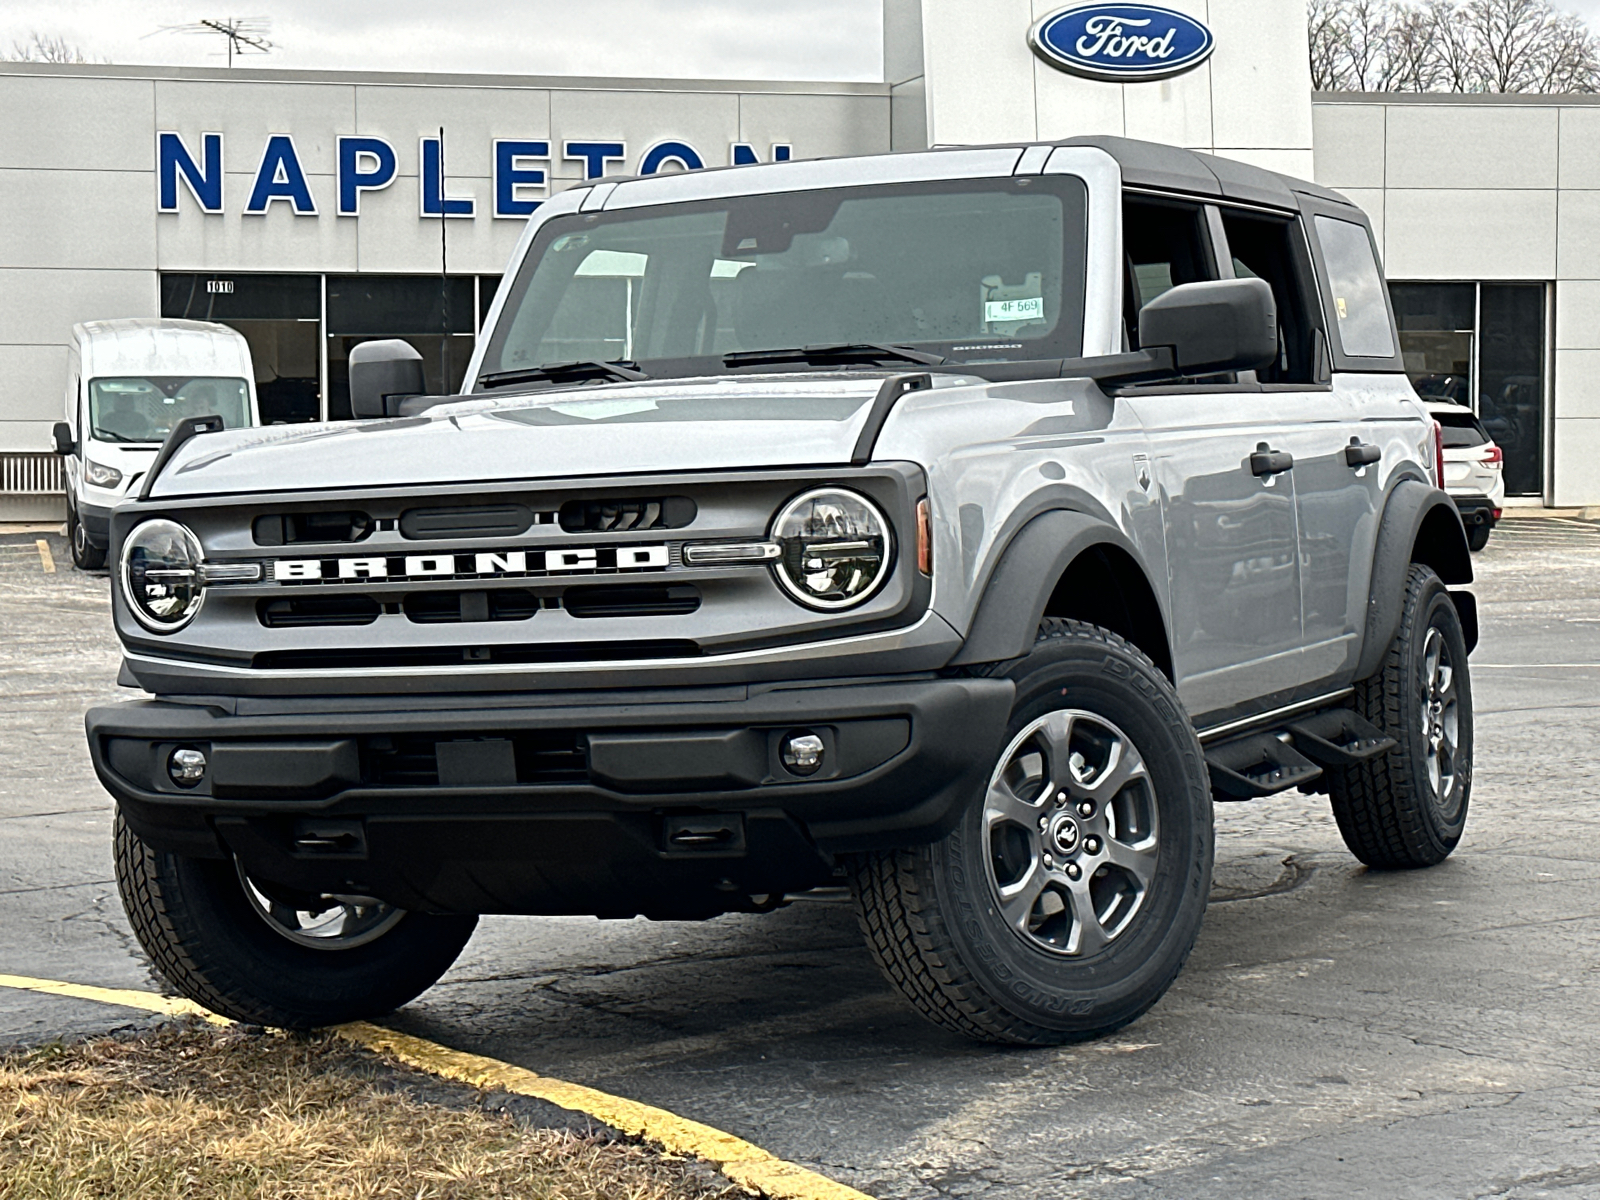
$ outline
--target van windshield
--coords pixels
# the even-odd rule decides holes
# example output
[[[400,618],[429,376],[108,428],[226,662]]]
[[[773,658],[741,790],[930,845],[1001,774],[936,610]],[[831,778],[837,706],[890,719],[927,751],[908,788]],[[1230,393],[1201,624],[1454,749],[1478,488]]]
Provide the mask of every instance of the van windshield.
[[[89,421],[92,438],[105,441],[143,443],[164,441],[174,424],[186,416],[221,415],[225,428],[239,428],[251,425],[248,385],[244,379],[225,377],[143,376],[98,378],[89,382]]]
[[[874,344],[907,347],[964,364],[1069,357],[1081,353],[1087,197],[1083,181],[1069,176],[1033,176],[798,191],[559,216],[540,227],[485,349],[479,377],[578,361],[633,362],[651,376],[719,373],[732,367],[722,356],[828,345]]]

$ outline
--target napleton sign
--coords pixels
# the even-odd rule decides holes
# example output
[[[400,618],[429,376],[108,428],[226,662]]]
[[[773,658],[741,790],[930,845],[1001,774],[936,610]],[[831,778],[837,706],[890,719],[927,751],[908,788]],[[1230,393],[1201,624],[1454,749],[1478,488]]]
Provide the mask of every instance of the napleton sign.
[[[569,139],[554,147],[548,139],[495,139],[492,143],[493,185],[492,215],[497,218],[525,219],[548,195],[549,165],[554,158],[582,163],[584,179],[603,178],[609,165],[629,162],[628,147],[624,141]],[[202,132],[197,153],[179,132],[157,132],[158,213],[180,213],[180,182],[202,214],[224,213],[223,133]],[[320,216],[308,182],[306,168],[292,134],[270,134],[263,148],[243,212],[247,215],[263,215],[278,201],[298,216]],[[401,175],[396,147],[383,137],[339,136],[336,144],[337,216],[359,217],[363,195],[388,189]],[[437,135],[418,138],[418,215],[422,218],[475,218],[477,200],[447,195],[443,140]],[[707,165],[701,153],[687,141],[669,138],[655,142],[637,159],[636,174],[650,175],[669,170],[697,170]],[[729,146],[728,165],[753,165],[762,160],[753,144],[735,142]],[[789,161],[792,150],[790,143],[773,143],[769,162]]]

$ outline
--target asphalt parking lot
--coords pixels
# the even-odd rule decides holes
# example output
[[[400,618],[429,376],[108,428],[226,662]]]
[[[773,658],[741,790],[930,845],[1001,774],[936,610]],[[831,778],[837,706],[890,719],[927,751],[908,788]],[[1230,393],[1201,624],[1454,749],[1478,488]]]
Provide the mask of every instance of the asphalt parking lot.
[[[1600,524],[1538,517],[1504,522],[1477,561],[1484,640],[1473,657],[1478,766],[1467,838],[1451,861],[1426,873],[1369,874],[1344,851],[1323,797],[1293,795],[1219,809],[1216,884],[1204,932],[1184,974],[1156,1010],[1110,1040],[1057,1050],[1005,1051],[971,1044],[924,1025],[877,977],[843,897],[818,896],[774,913],[693,924],[489,917],[444,982],[390,1021],[396,1028],[674,1110],[881,1197],[1395,1198],[1600,1197]],[[7,728],[0,771],[0,971],[122,987],[153,986],[120,912],[109,857],[110,804],[91,773],[82,738],[82,710],[119,695],[105,577],[75,573],[59,538],[47,573],[32,535],[0,537],[0,702]],[[110,1027],[127,1018],[83,1002],[0,991],[0,1045]]]

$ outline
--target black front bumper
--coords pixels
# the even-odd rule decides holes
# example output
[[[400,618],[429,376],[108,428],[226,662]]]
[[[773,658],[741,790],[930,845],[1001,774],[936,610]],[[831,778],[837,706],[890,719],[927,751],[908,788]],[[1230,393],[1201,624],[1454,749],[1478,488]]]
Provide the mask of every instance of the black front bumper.
[[[104,550],[109,549],[111,509],[88,504],[79,503],[75,508],[78,520],[82,527],[89,543],[97,549]]]
[[[950,830],[963,803],[982,789],[1003,736],[1014,690],[1008,680],[920,678],[564,695],[334,698],[294,700],[141,701],[90,710],[86,722],[94,768],[136,833],[159,849],[196,856],[237,855],[250,875],[292,890],[373,895],[413,910],[690,917],[750,907],[753,899],[826,884],[839,853],[931,842]],[[783,762],[782,744],[796,732],[813,732],[825,743],[822,767],[809,777],[797,776]],[[176,748],[197,748],[207,757],[207,776],[192,789],[174,784],[166,766]]]

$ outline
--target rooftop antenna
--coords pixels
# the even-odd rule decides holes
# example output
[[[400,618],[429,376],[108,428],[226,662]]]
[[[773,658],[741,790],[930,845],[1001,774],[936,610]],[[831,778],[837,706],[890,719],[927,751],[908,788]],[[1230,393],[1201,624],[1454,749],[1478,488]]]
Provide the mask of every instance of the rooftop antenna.
[[[192,34],[211,36],[221,35],[226,40],[227,65],[231,68],[235,56],[253,52],[268,53],[275,48],[275,43],[268,38],[271,22],[269,17],[231,17],[227,18],[209,18],[181,25],[164,26],[153,32]]]

